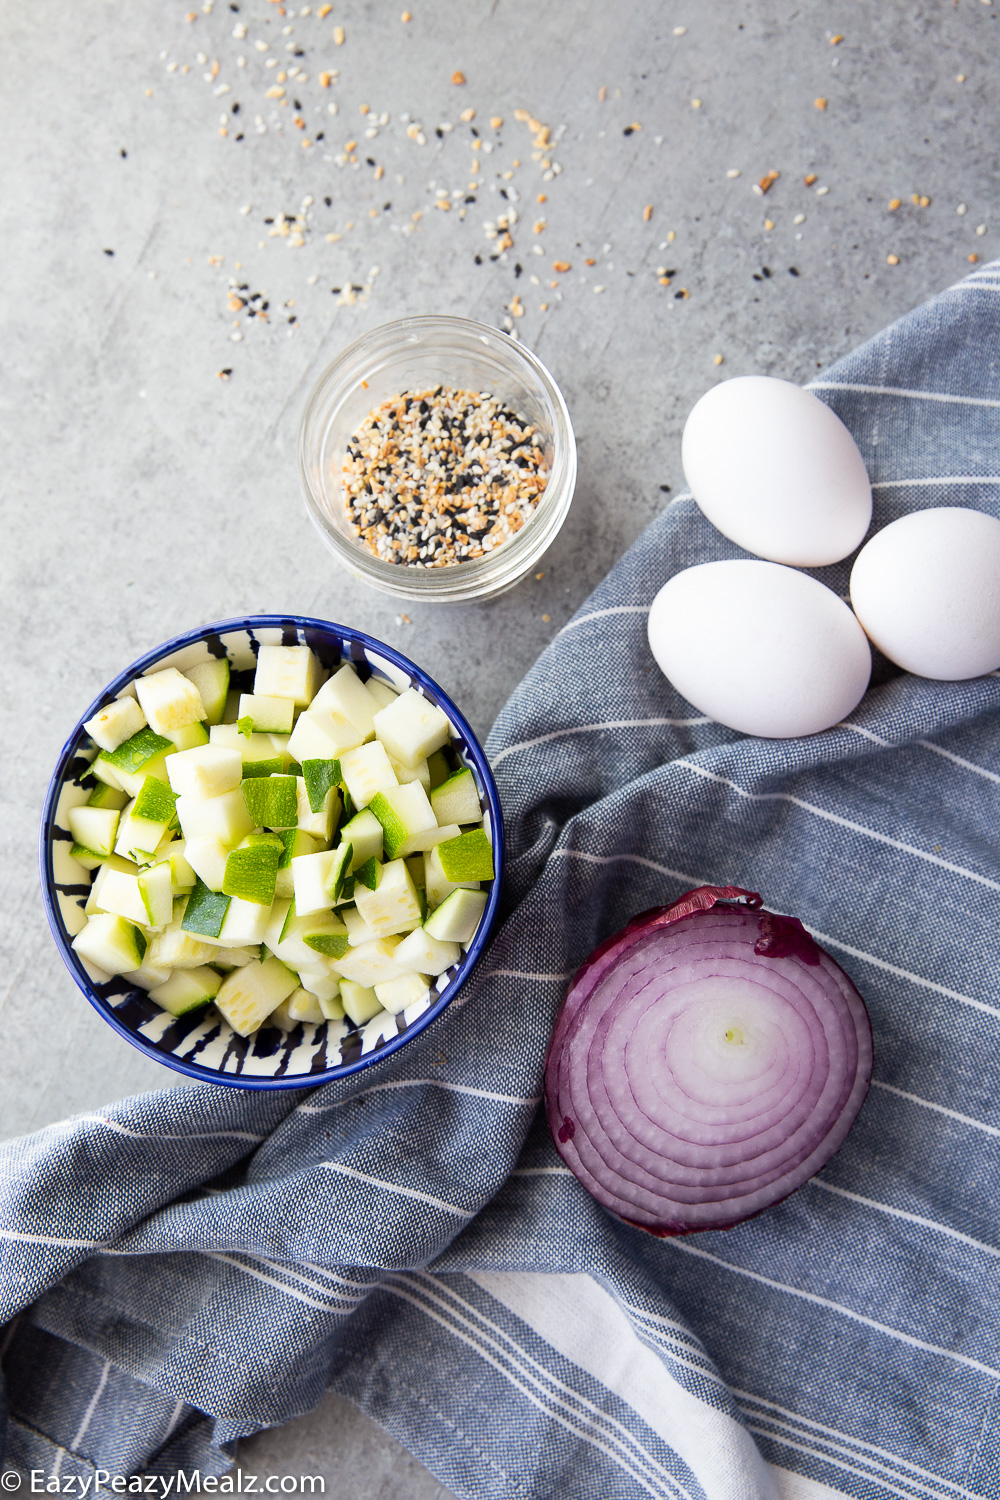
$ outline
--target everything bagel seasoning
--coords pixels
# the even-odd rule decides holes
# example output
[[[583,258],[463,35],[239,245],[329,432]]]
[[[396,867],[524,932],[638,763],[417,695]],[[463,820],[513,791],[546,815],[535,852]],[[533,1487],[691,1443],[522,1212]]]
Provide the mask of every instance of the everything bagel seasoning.
[[[545,489],[548,476],[541,439],[530,424],[491,393],[439,387],[392,396],[369,414],[348,441],[343,471],[349,517],[354,533],[372,553],[385,561],[419,567],[448,566],[484,556],[508,540],[525,524]]]

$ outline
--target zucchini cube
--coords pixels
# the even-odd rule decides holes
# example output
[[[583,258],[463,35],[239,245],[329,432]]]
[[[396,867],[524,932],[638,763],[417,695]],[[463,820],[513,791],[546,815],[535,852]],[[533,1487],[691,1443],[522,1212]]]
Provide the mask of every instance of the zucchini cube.
[[[296,977],[276,958],[272,957],[260,962],[253,962],[233,971],[223,980],[215,998],[215,1004],[235,1032],[245,1036],[257,1030],[266,1018],[298,987]]]
[[[378,793],[399,785],[392,769],[386,749],[376,740],[345,752],[339,757],[342,780],[356,808],[361,809],[366,807]]]
[[[376,939],[387,937],[418,927],[421,921],[421,902],[416,888],[404,861],[401,857],[382,866],[376,889],[370,890],[359,884],[355,886],[355,901],[357,909]]]
[[[297,706],[306,707],[316,695],[323,679],[323,669],[317,658],[306,645],[276,646],[262,645],[258,652],[254,684],[254,694],[291,699]]]
[[[377,713],[374,722],[375,733],[389,755],[411,767],[443,747],[449,741],[451,724],[444,712],[411,687],[402,694],[391,704]]]
[[[222,983],[221,976],[212,968],[204,966],[185,969],[178,969],[163,983],[149,991],[152,1000],[175,1017],[179,1017],[206,1005],[215,997]]]
[[[251,843],[252,834],[247,841],[228,853],[224,873],[222,889],[224,893],[270,908],[274,898],[277,872],[281,849],[281,845],[266,843]]]
[[[144,927],[148,921],[147,910],[140,891],[138,869],[134,873],[117,870],[106,863],[99,871],[94,883],[93,894],[96,907],[100,912],[113,914]],[[132,968],[139,967],[133,963]]]
[[[192,680],[172,666],[136,679],[134,685],[137,697],[150,727],[158,734],[164,734],[169,730],[176,730],[205,719],[205,708],[198,689]]]
[[[344,1012],[357,1027],[361,1027],[381,1011],[382,1007],[374,989],[342,978],[340,986],[340,997]]]
[[[230,848],[215,837],[210,835],[189,838],[184,841],[184,859],[194,876],[201,881],[213,892],[222,892],[225,879],[225,870]]]
[[[425,933],[443,942],[463,944],[471,941],[481,921],[488,899],[485,892],[459,889],[454,891],[428,919],[424,926]]]
[[[374,716],[383,705],[369,690],[368,686],[361,682],[352,666],[344,663],[319,690],[311,705],[312,710],[332,711],[352,723],[359,732],[359,743],[374,737]]]
[[[196,687],[203,703],[205,720],[210,726],[221,722],[225,710],[230,678],[230,669],[228,657],[221,657],[197,664],[183,673]]]
[[[102,913],[90,917],[86,925],[73,939],[72,946],[82,959],[87,960],[111,976],[127,973],[137,969],[142,965],[146,949],[146,942],[140,928],[119,915]]]
[[[430,792],[430,802],[439,825],[453,824],[466,825],[481,822],[482,810],[476,785],[471,770],[463,767]]]
[[[493,854],[492,847],[484,829],[480,827],[442,842],[437,846],[442,870],[446,878],[454,882],[489,880],[494,877]]]
[[[401,967],[411,969],[421,974],[437,976],[458,963],[461,957],[461,949],[458,943],[442,941],[432,936],[425,927],[414,930],[405,937],[396,952],[397,960]]]
[[[353,723],[342,715],[326,710],[309,709],[301,714],[289,738],[287,747],[289,755],[300,763],[306,760],[325,759],[336,759],[342,752],[358,747],[362,742],[363,736]]]
[[[239,720],[249,717],[252,722],[253,732],[290,734],[293,726],[295,706],[291,699],[254,693],[240,695],[238,709]]]
[[[210,798],[177,797],[175,809],[184,837],[188,840],[204,837],[213,837],[229,847],[234,847],[256,826],[248,811],[241,787],[236,787],[226,792]]]
[[[169,784],[175,794],[191,798],[208,798],[218,796],[238,786],[243,777],[242,760],[239,751],[216,743],[208,743],[167,756],[166,767]]]
[[[108,752],[112,752],[146,726],[146,716],[137,700],[128,695],[114,701],[103,708],[92,718],[84,723],[84,728],[100,749]]]
[[[409,1007],[429,998],[430,988],[428,980],[421,974],[414,972],[409,972],[392,979],[379,982],[374,986],[375,994],[383,1008],[390,1014],[397,1015]]]
[[[105,859],[113,853],[120,812],[110,807],[103,808],[85,804],[70,809],[68,816],[69,826],[75,842],[93,854]]]
[[[351,949],[341,958],[333,961],[333,968],[338,975],[357,984],[368,986],[398,976],[400,971],[395,962],[394,955],[400,941],[398,937],[389,937],[372,940]],[[350,1013],[345,1000],[345,1009]],[[344,993],[343,982],[340,990]]]
[[[273,774],[266,777],[245,778],[241,783],[241,790],[248,814],[254,826],[270,829],[288,829],[296,827],[298,819],[297,778],[281,774]]]
[[[378,792],[371,801],[370,809],[383,827],[384,852],[387,858],[405,857],[439,842],[432,836],[437,832],[438,824],[425,790],[419,782],[411,782]]]

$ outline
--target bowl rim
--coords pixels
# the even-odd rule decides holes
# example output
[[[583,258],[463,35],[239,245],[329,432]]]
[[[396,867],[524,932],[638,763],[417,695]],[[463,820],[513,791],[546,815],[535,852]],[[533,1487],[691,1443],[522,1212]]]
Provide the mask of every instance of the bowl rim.
[[[59,753],[45,796],[39,832],[39,875],[46,918],[63,962],[86,999],[118,1034],[151,1059],[196,1080],[246,1090],[310,1089],[354,1075],[392,1056],[426,1030],[449,1005],[472,972],[491,937],[498,914],[504,870],[504,826],[498,791],[486,754],[465,717],[436,681],[403,653],[360,630],[318,617],[289,614],[263,614],[237,617],[211,622],[183,633],[144,653],[109,683],[82,714]],[[113,1006],[97,994],[64,929],[54,895],[51,830],[58,800],[70,763],[76,757],[85,722],[146,669],[164,657],[212,634],[289,627],[336,634],[384,657],[424,688],[429,688],[448,717],[464,737],[483,784],[491,818],[494,858],[494,875],[484,915],[454,978],[431,1006],[397,1036],[358,1060],[311,1074],[277,1078],[260,1075],[227,1074],[162,1052],[155,1045],[126,1026],[118,1017]]]
[[[551,371],[533,350],[496,326],[463,315],[443,313],[413,315],[386,321],[352,340],[325,364],[310,389],[298,424],[296,459],[300,489],[307,516],[338,564],[373,587],[392,596],[427,603],[459,603],[472,599],[493,597],[495,579],[500,593],[520,582],[552,544],[567,519],[575,495],[579,463],[575,430],[564,393]],[[540,502],[517,535],[485,556],[442,569],[410,569],[391,564],[346,537],[330,519],[310,477],[307,449],[322,396],[358,356],[369,353],[380,341],[400,339],[436,328],[454,332],[477,342],[494,342],[524,373],[549,404],[553,419],[554,460],[547,484],[556,498],[549,507]]]

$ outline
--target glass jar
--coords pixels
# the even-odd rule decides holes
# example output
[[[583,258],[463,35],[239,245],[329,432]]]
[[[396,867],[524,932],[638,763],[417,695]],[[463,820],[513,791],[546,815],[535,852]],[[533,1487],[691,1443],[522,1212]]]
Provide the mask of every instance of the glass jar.
[[[574,494],[577,467],[575,438],[565,400],[551,375],[533,354],[496,328],[459,317],[442,315],[408,318],[385,324],[351,343],[323,373],[307,402],[299,437],[299,474],[309,516],[339,563],[354,575],[380,589],[414,602],[454,602],[491,598],[512,587],[535,566],[562,526]],[[490,393],[528,421],[541,437],[549,477],[544,492],[522,528],[486,556],[433,568],[391,563],[375,555],[353,534],[342,476],[346,444],[367,415],[384,401],[403,392],[429,389],[438,385]]]

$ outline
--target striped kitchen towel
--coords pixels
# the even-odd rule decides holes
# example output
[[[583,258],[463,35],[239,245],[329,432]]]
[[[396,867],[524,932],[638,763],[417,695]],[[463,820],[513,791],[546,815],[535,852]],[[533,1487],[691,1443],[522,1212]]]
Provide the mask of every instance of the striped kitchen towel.
[[[878,664],[870,691],[848,721],[823,734],[785,743],[742,737],[698,715],[657,672],[646,647],[646,608],[667,576],[686,565],[739,555],[683,496],[665,510],[549,647],[499,718],[488,745],[506,811],[510,853],[507,919],[474,980],[419,1043],[360,1076],[310,1092],[270,1096],[211,1086],[145,1095],[5,1145],[0,1183],[2,1362],[9,1408],[5,1467],[79,1476],[223,1472],[240,1437],[310,1409],[331,1386],[375,1417],[461,1498],[607,1500],[652,1496],[707,1500],[816,1500],[833,1495],[961,1500],[1000,1493],[1000,680],[931,683]],[[877,1056],[872,1092],[844,1147],[818,1177],[781,1205],[730,1231],[659,1241],[608,1217],[561,1166],[538,1110],[545,1045],[569,975],[593,945],[638,912],[704,882],[759,889],[770,908],[798,914],[855,979],[871,1010]],[[1000,515],[1000,262],[980,269],[834,366],[813,386],[854,432],[874,482],[876,527],[914,508],[959,503]],[[844,594],[848,563],[818,574]],[[747,671],[768,671],[745,640]]]

